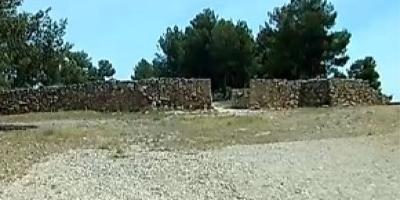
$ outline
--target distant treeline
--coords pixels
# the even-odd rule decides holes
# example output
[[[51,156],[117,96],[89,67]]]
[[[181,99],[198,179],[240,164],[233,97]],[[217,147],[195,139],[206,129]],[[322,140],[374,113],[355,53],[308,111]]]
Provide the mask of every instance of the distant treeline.
[[[67,20],[63,19],[58,21],[53,20],[49,15],[50,9],[37,11],[37,13],[19,12],[17,8],[22,5],[22,0],[0,0],[0,87],[30,87],[40,85],[72,84],[90,81],[96,81],[108,79],[115,74],[115,70],[112,65],[108,60],[100,60],[97,67],[93,65],[88,54],[83,51],[72,51],[73,45],[63,40],[66,33]]]
[[[269,12],[267,21],[261,27],[255,38],[245,21],[240,20],[236,22],[219,17],[215,12],[209,9],[204,10],[193,18],[187,27],[181,28],[177,26],[167,28],[166,32],[159,38],[158,45],[161,52],[155,54],[155,58],[151,61],[143,59],[135,66],[133,79],[141,79],[153,77],[179,77],[212,78],[213,89],[223,89],[228,86],[237,88],[247,86],[250,78],[309,79],[319,77],[324,78],[332,76],[342,78],[357,78],[369,80],[374,88],[380,89],[379,75],[376,71],[376,62],[371,56],[356,61],[347,71],[341,67],[346,65],[349,59],[347,52],[347,47],[350,41],[351,35],[347,30],[333,31],[337,15],[332,4],[324,0],[291,0],[290,2]]]
[[[333,31],[337,15],[332,4],[324,0],[291,0],[290,2],[269,12],[267,20],[255,37],[245,21],[240,20],[236,22],[219,17],[212,9],[205,9],[191,20],[188,26],[183,28],[176,26],[167,28],[166,32],[159,38],[158,45],[160,50],[152,61],[142,59],[134,68],[132,79],[141,79],[158,77],[212,78],[213,90],[223,90],[227,87],[246,87],[250,78],[306,79],[320,77],[360,78],[369,81],[374,88],[380,89],[379,75],[376,70],[376,63],[373,57],[367,57],[356,61],[347,71],[343,68],[348,62],[347,46],[350,42],[351,35],[347,30]],[[65,41],[64,37],[66,30],[67,20],[54,21],[49,15],[50,10],[40,11],[36,13],[18,12],[17,8],[21,5],[22,0],[1,0],[0,5],[0,87],[28,87],[40,85],[70,84],[110,79],[115,74],[115,70],[110,62],[106,60],[100,60],[97,66],[93,64],[89,55],[83,51],[72,51],[72,44]]]

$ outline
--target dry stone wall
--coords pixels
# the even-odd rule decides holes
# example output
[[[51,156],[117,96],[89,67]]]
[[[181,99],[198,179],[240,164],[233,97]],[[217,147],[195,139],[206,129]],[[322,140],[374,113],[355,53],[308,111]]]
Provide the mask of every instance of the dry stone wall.
[[[253,109],[265,108],[266,109],[284,109],[302,107],[338,106],[374,105],[379,105],[388,104],[390,100],[389,99],[372,88],[367,81],[344,79],[325,79],[303,80],[290,81],[284,80],[269,80],[257,79],[255,80],[251,80],[250,85],[249,106]]]
[[[358,80],[346,80],[334,79],[329,81],[330,85],[330,89],[329,93],[330,97],[330,106],[344,106],[367,105],[375,105],[388,104],[390,99],[386,99],[386,97],[378,92],[378,91],[374,89],[369,85],[368,81]]]
[[[129,112],[153,109],[172,109],[185,110],[208,109],[212,108],[211,80],[205,79],[150,79],[141,81],[123,82],[91,83],[67,86],[47,87],[36,89],[24,89],[0,91],[0,114],[19,114],[31,112],[49,112],[79,110],[88,110],[110,112],[122,111]],[[375,105],[388,104],[390,100],[369,86],[368,82],[359,80],[335,79],[297,80],[295,81],[277,80],[255,79],[250,81],[250,89],[236,89],[232,91],[232,104],[234,108],[271,109],[287,109],[301,107],[338,106]]]
[[[242,88],[240,89],[232,89],[231,94],[231,102],[232,108],[240,109],[244,109],[249,108],[249,102],[250,90],[246,88]]]
[[[90,83],[68,86],[46,87],[35,89],[20,89],[16,90],[0,91],[0,114],[18,114],[32,112],[49,112],[79,110],[88,110],[108,112],[125,111],[139,111],[153,109],[185,109],[189,110],[204,109],[210,109],[212,101],[211,92],[211,81],[207,79],[150,79],[141,81],[125,82]]]
[[[277,79],[272,80],[262,79],[254,79],[250,81],[250,93],[249,102],[250,108],[255,109],[263,108],[272,109],[280,109],[297,108],[299,104],[300,81],[277,80]]]
[[[326,105],[330,105],[330,97],[329,93],[330,89],[330,81],[327,79],[316,79],[314,80],[300,81],[300,91],[299,102],[299,106],[306,107],[317,107]]]

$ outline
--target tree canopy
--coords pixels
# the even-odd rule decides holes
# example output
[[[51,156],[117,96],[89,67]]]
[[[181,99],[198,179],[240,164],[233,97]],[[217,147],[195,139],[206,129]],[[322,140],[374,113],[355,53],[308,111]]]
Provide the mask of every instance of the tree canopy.
[[[49,14],[52,9],[41,10],[35,13],[22,12],[18,12],[18,7],[22,5],[22,0],[2,0],[0,3],[0,87],[30,87],[38,85],[72,84],[85,82],[91,80],[92,73],[94,68],[88,55],[83,52],[74,52],[72,44],[64,40],[67,24],[67,19],[56,20],[52,19]],[[115,71],[109,62],[101,62],[99,65],[99,71],[94,80],[102,80],[113,75]]]
[[[152,63],[142,60],[136,66],[135,74],[142,74],[135,78],[160,77],[211,78],[213,90],[229,87],[242,87],[248,85],[249,79],[254,77],[263,78],[298,79],[323,78],[333,77],[338,78],[348,78],[341,68],[346,65],[349,59],[347,52],[347,47],[350,42],[351,34],[346,30],[336,31],[335,24],[338,15],[333,5],[326,0],[292,0],[288,3],[268,13],[268,19],[254,38],[252,32],[245,22],[240,20],[236,22],[219,17],[212,9],[206,9],[199,13],[190,21],[188,26],[181,28],[177,26],[169,27],[159,40],[157,45],[160,49]]]
[[[97,74],[100,80],[104,80],[112,78],[115,75],[116,71],[113,67],[113,66],[109,60],[103,60],[105,59],[98,61],[98,71],[97,69],[98,74]]]
[[[350,78],[360,79],[368,81],[373,88],[380,91],[381,82],[379,80],[380,76],[378,72],[376,70],[377,65],[376,62],[373,57],[369,56],[362,59],[356,60],[351,66],[348,72]]]
[[[159,72],[157,72],[153,64],[149,63],[146,59],[142,59],[134,68],[134,73],[131,78],[132,80],[136,80],[145,79],[154,78],[159,76]]]
[[[196,15],[187,27],[183,30],[176,26],[168,28],[165,34],[160,38],[158,44],[162,52],[157,54],[152,66],[142,60],[137,66],[141,68],[134,73],[145,71],[153,75],[137,76],[137,78],[158,76],[173,77],[202,78],[212,78],[213,88],[224,88],[227,86],[242,87],[247,84],[252,72],[252,68],[256,65],[255,58],[255,43],[251,31],[244,21],[233,22],[232,20],[221,19],[211,9],[205,9],[200,14]]]
[[[346,48],[350,41],[351,34],[347,30],[339,31],[330,30],[334,27],[337,16],[333,6],[325,0],[292,0],[289,4],[274,9],[274,11],[269,13],[269,21],[265,23],[257,37],[257,43],[260,60],[262,66],[260,74],[267,77],[276,78],[299,79],[305,79],[319,77],[327,77],[330,73],[334,72],[336,67],[341,67],[345,65],[349,58],[346,52]]]
[[[371,57],[358,60],[348,70],[349,77],[340,69],[348,63],[347,47],[350,41],[351,35],[347,30],[338,30],[335,26],[338,15],[333,5],[326,0],[291,0],[286,4],[281,6],[268,13],[266,22],[260,27],[260,31],[254,35],[245,21],[241,20],[236,21],[225,19],[219,16],[211,9],[204,9],[191,20],[186,27],[171,26],[167,28],[158,41],[159,52],[155,53],[155,58],[150,61],[143,59],[134,67],[134,73],[131,79],[142,79],[160,77],[211,78],[213,90],[224,90],[228,87],[247,87],[251,78],[307,79],[321,77],[350,78],[357,78],[368,80],[374,88],[380,89],[379,75],[376,69],[376,61]],[[90,81],[106,81],[112,78],[116,72],[111,62],[103,59],[94,65],[89,54],[84,51],[75,51],[72,44],[65,40],[67,24],[67,19],[55,20],[50,16],[51,9],[43,10],[33,13],[19,11],[18,7],[22,5],[22,0],[1,0],[0,5],[0,87],[30,87],[39,85],[75,84]]]

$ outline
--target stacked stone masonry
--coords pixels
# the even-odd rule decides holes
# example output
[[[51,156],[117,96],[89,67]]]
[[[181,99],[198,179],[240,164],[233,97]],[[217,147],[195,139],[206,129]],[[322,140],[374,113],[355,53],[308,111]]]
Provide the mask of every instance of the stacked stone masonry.
[[[154,109],[184,109],[188,110],[205,109],[210,109],[212,104],[211,89],[211,81],[207,79],[150,79],[140,81],[124,82],[91,83],[67,86],[47,87],[36,89],[21,89],[4,91],[0,91],[0,114],[18,114],[32,112],[50,112],[80,110],[87,110],[107,112],[112,112],[123,111],[127,112],[140,111]]]
[[[299,103],[300,82],[298,81],[277,80],[277,79],[270,80],[264,79],[255,79],[250,81],[250,87],[249,104],[250,108],[255,109],[265,108],[268,109],[283,109],[294,108],[298,107]]]
[[[242,88],[240,89],[232,89],[231,92],[231,102],[232,108],[239,109],[245,109],[249,108],[249,102],[250,90],[246,88]]]
[[[250,83],[249,107],[253,109],[265,108],[266,109],[284,109],[302,107],[338,106],[374,105],[383,105],[389,103],[389,99],[371,87],[367,81],[360,80],[338,79],[326,79],[304,80],[289,81],[285,80],[274,80],[254,79]]]
[[[324,80],[320,80],[316,80],[300,81],[301,86],[300,87],[299,106],[306,107],[316,107],[320,106],[329,105],[330,103],[330,94],[329,96],[330,81],[326,79]]]
[[[376,90],[369,86],[368,81],[358,80],[346,80],[334,79],[330,81],[330,88],[329,92],[330,100],[330,106],[344,106],[367,105],[374,105],[389,104],[389,99],[385,96],[381,94]]]
[[[91,83],[67,86],[47,87],[36,89],[23,89],[0,91],[0,114],[19,114],[31,112],[50,112],[80,110],[89,110],[107,112],[114,112],[121,111],[128,112],[148,110],[152,109],[185,110],[212,109],[211,81],[207,79],[150,79],[140,81],[122,82]],[[335,79],[297,80],[296,81],[255,79],[250,81],[250,89],[236,89],[232,91],[232,104],[234,108],[271,109],[287,109],[301,107],[340,106],[371,105],[389,104],[389,100],[383,95],[369,86],[368,82],[359,80]]]

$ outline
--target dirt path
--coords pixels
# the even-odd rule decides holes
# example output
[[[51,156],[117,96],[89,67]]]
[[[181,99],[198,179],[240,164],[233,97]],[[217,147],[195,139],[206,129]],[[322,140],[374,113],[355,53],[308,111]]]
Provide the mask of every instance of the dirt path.
[[[143,152],[138,149],[126,153],[124,157],[116,158],[107,151],[96,150],[74,151],[55,156],[45,163],[36,164],[28,174],[20,180],[0,189],[0,199],[16,200],[29,198],[34,200],[49,199],[361,199],[400,199],[400,149],[399,143],[400,133],[389,134],[367,137],[332,139],[269,144],[264,145],[234,146],[212,151],[200,152]]]

